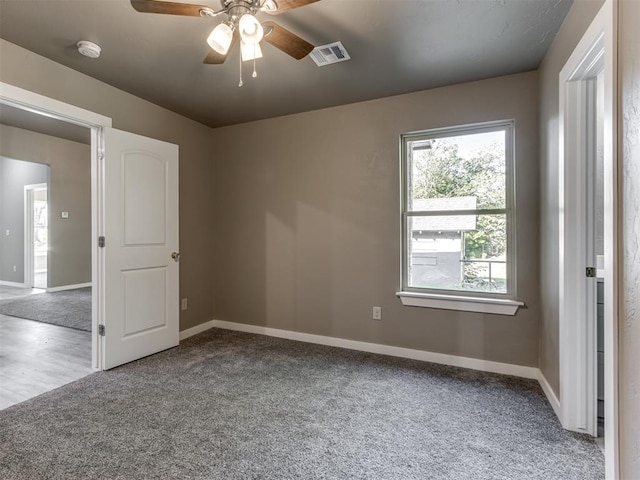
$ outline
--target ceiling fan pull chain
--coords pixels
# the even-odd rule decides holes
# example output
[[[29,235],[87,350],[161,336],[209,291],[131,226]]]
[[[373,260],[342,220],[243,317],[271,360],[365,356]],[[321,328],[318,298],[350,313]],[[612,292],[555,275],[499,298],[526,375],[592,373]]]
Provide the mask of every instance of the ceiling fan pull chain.
[[[238,86],[241,87],[243,86],[242,71],[242,58],[240,54],[239,59],[239,82]]]
[[[255,45],[254,47],[254,52],[253,67],[253,71],[252,78],[256,78],[257,77],[256,66],[255,49]]]

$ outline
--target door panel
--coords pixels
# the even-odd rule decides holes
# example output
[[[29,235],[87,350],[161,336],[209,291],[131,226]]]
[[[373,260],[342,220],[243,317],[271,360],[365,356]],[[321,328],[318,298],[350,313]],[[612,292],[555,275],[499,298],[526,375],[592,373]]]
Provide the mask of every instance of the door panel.
[[[122,176],[124,183],[124,213],[125,245],[131,246],[148,244],[163,245],[166,241],[165,235],[166,229],[165,217],[167,213],[165,207],[167,200],[167,191],[168,164],[161,158],[156,157],[149,152],[133,151],[122,153]],[[140,191],[140,185],[145,185],[144,191]]]
[[[123,296],[123,319],[124,327],[123,338],[141,333],[148,332],[154,329],[163,328],[167,326],[167,317],[164,307],[167,303],[167,268],[148,268],[122,272]]]
[[[105,335],[103,339],[103,367],[108,369],[178,345],[179,316],[178,265],[171,257],[171,253],[178,250],[178,146],[109,128],[105,132],[105,194],[104,227],[105,242],[104,255],[105,289]]]

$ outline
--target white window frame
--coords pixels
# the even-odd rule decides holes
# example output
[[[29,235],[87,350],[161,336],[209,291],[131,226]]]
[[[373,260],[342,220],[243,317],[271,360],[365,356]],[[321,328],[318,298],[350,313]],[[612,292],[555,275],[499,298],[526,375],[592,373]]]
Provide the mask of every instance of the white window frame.
[[[516,300],[515,208],[515,178],[514,133],[515,122],[511,120],[496,121],[433,129],[403,134],[400,138],[400,146],[401,166],[400,170],[401,190],[401,290],[396,293],[404,305],[411,306],[507,315],[514,315],[523,303]],[[507,293],[409,287],[408,248],[407,244],[409,235],[407,227],[409,217],[426,214],[430,216],[458,214],[467,212],[440,211],[436,212],[410,212],[408,208],[410,194],[409,189],[408,146],[409,142],[420,140],[429,140],[469,134],[489,133],[497,131],[505,131],[505,207],[500,209],[476,209],[467,211],[475,215],[488,214],[506,214],[507,250],[506,254],[507,270]]]

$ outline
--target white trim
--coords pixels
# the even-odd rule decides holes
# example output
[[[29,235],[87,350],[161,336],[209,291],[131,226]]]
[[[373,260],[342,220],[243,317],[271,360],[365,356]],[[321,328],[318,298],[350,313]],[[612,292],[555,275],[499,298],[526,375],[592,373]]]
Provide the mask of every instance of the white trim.
[[[343,339],[258,326],[218,320],[212,320],[180,332],[180,341],[213,328],[217,328],[269,336],[305,342],[404,358],[412,359],[488,372],[508,375],[537,380],[555,414],[559,419],[560,403],[555,393],[541,371],[537,368],[482,360],[404,348]]]
[[[560,389],[561,421],[565,428],[582,431],[575,423],[581,412],[591,418],[585,419],[594,424],[596,398],[588,398],[596,366],[588,357],[592,352],[589,346],[592,334],[585,326],[583,319],[576,315],[577,306],[583,307],[585,298],[576,284],[565,271],[574,265],[577,241],[584,242],[580,235],[584,230],[581,225],[569,224],[568,217],[577,215],[574,206],[581,192],[571,180],[572,171],[565,172],[565,140],[574,140],[580,129],[565,131],[566,117],[580,118],[580,112],[567,112],[567,82],[579,82],[594,75],[599,67],[604,73],[604,198],[605,210],[604,255],[605,319],[604,323],[605,377],[605,460],[606,479],[618,479],[619,468],[618,369],[618,236],[617,87],[617,0],[606,0],[559,75],[560,99],[560,155],[559,168],[560,256],[559,260],[560,312]],[[577,154],[568,150],[569,156]]]
[[[538,368],[497,362],[412,349],[345,339],[271,328],[267,327],[217,320],[213,320],[204,324],[211,327],[257,334],[305,342],[366,352],[429,362],[458,367],[531,379],[538,379]]]
[[[619,292],[618,221],[619,217],[618,176],[619,169],[617,152],[618,146],[618,86],[617,44],[618,26],[618,0],[606,0],[598,15],[604,25],[605,37],[605,48],[610,54],[605,56],[605,86],[604,187],[605,213],[604,217],[605,229],[604,295],[605,299],[604,312],[604,385],[605,407],[605,473],[608,480],[618,479],[620,469],[619,455],[618,378],[618,357],[619,321],[618,310]]]
[[[86,126],[97,126],[112,127],[112,122],[111,118],[44,96],[6,83],[0,82],[0,103],[11,105],[29,111],[42,115],[48,116],[79,125]]]
[[[5,286],[13,287],[18,288],[26,288],[25,284],[16,282],[6,281],[0,280],[0,285]]]
[[[554,412],[560,421],[561,417],[561,413],[560,402],[557,396],[551,387],[549,383],[544,375],[541,370],[538,370],[538,374],[537,379]]]
[[[32,208],[33,200],[33,191],[29,189],[25,185],[23,192],[23,277],[23,282],[26,288],[32,288],[34,281],[32,253],[33,247],[33,242],[32,238],[33,234],[31,226],[33,222],[32,218],[33,214]]]
[[[423,131],[405,133],[400,135],[400,181],[401,259],[400,282],[402,295],[411,292],[433,295],[433,298],[443,295],[437,288],[410,286],[410,236],[408,219],[417,215],[434,216],[445,214],[437,211],[419,212],[409,209],[409,185],[412,175],[410,171],[411,155],[410,141],[427,140],[472,133],[483,133],[505,131],[505,204],[503,208],[485,209],[484,214],[501,214],[505,216],[507,245],[506,256],[507,280],[507,294],[513,299],[517,297],[516,234],[516,196],[515,173],[515,119],[505,119],[495,121],[431,129]],[[477,306],[478,302],[473,301],[474,293],[470,291],[451,289],[452,293],[444,293],[446,297],[470,298],[470,304],[461,304],[449,302],[435,302],[435,305],[424,305],[408,300],[401,299],[404,305],[419,306],[484,313],[492,313],[508,315],[514,315],[517,310],[499,308],[495,311],[485,306]],[[454,212],[457,214],[480,213],[484,210],[478,208]],[[447,215],[455,213],[451,210]]]
[[[91,281],[86,283],[76,284],[60,286],[56,287],[47,288],[46,291],[50,293],[53,292],[63,291],[76,289],[89,287],[93,286],[92,285]]]
[[[515,315],[519,307],[525,306],[523,302],[507,299],[503,299],[484,297],[475,297],[420,293],[414,292],[396,292],[396,296],[398,296],[404,306],[410,306],[442,309],[504,315]]]
[[[215,320],[211,320],[204,323],[195,326],[185,330],[179,332],[179,341],[181,341],[210,329],[215,327]]]
[[[590,205],[594,201],[592,187],[595,149],[596,93],[593,83],[604,69],[604,33],[598,30],[593,35],[580,43],[559,74],[560,137],[559,184],[559,248],[560,364],[560,393],[563,400],[561,417],[564,428],[597,436],[597,364],[596,313],[595,308],[596,278],[586,278],[585,271],[586,266],[595,266],[595,253],[593,249],[594,230]]]
[[[48,183],[33,184],[24,185],[23,204],[23,221],[24,227],[23,250],[24,259],[23,274],[24,284],[26,288],[34,288],[35,279],[34,256],[34,219],[33,215],[34,201],[34,192],[37,190],[47,190],[47,202],[49,205],[49,187]],[[47,222],[47,229],[49,229],[50,220],[48,217]],[[46,165],[47,169],[50,166]]]

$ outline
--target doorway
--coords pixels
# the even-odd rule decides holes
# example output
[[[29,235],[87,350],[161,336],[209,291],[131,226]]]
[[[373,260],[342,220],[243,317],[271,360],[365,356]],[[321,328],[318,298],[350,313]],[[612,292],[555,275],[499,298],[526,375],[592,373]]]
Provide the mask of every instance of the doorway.
[[[0,348],[2,352],[0,410],[78,379],[92,372],[91,339],[91,211],[90,130],[84,127],[84,138],[72,139],[35,113],[16,110],[0,104],[0,127],[3,140],[0,162],[1,180],[0,222],[4,233],[0,250]]]
[[[25,222],[25,242],[24,246],[25,256],[25,264],[24,279],[26,288],[47,289],[48,259],[48,188],[47,184],[33,184],[24,186]]]
[[[88,162],[90,163],[90,199],[85,199],[84,204],[89,200],[90,210],[90,264],[90,281],[93,291],[91,298],[91,351],[91,366],[92,370],[101,369],[101,345],[97,333],[98,318],[103,287],[99,276],[98,253],[95,247],[98,242],[98,225],[101,220],[98,214],[98,200],[101,194],[98,190],[101,186],[98,181],[99,174],[98,167],[98,152],[101,147],[101,128],[111,127],[111,119],[95,113],[4,83],[0,83],[0,106],[12,108],[26,115],[34,115],[41,119],[52,119],[65,128],[75,127],[89,133],[89,141],[87,142],[90,146]],[[51,277],[52,271],[50,267],[48,273]],[[49,244],[54,239],[48,238]],[[52,289],[50,283],[47,288]]]
[[[161,141],[111,128],[111,119],[69,104],[0,82],[0,103],[46,116],[67,123],[91,129],[91,282],[94,293],[92,297],[92,364],[94,369],[107,369],[179,345],[179,320],[178,177],[178,146]]]
[[[617,422],[617,304],[617,211],[616,118],[616,40],[615,31],[616,3],[606,0],[602,8],[567,61],[559,76],[559,141],[560,146],[558,168],[559,214],[559,315],[560,419],[564,428],[597,437],[604,430],[605,465],[608,478],[617,478],[618,465]],[[599,416],[604,427],[599,430]],[[602,319],[598,325],[598,310]]]

